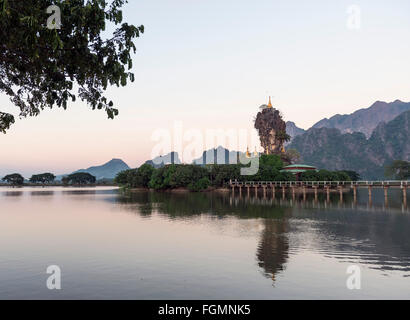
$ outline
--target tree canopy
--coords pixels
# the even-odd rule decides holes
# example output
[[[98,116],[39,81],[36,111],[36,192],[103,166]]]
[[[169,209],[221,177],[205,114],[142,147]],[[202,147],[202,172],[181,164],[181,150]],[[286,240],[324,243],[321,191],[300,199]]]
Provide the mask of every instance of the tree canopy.
[[[79,173],[74,173],[67,176],[63,177],[62,181],[64,185],[71,184],[76,184],[81,185],[88,184],[92,184],[96,182],[96,177],[86,172],[77,172]]]
[[[24,180],[23,176],[17,173],[13,173],[15,174],[9,174],[2,178],[2,181],[4,181],[13,185],[23,185],[24,181]]]
[[[200,191],[208,189],[208,187],[225,187],[229,180],[236,180],[241,182],[252,181],[296,181],[296,176],[289,172],[280,172],[284,165],[282,159],[282,155],[270,155],[262,154],[259,159],[259,169],[257,173],[251,176],[241,175],[241,170],[242,164],[232,164],[226,165],[211,164],[203,166],[192,164],[173,164],[164,166],[156,169],[150,165],[146,164],[137,169],[126,170],[119,173],[115,178],[115,182],[120,185],[127,188],[151,188],[157,190],[163,190],[179,188],[186,188],[192,191]],[[319,171],[306,172],[301,174],[301,180],[306,181],[351,181],[354,177],[359,178],[355,172],[319,170]]]
[[[55,179],[56,178],[54,174],[50,173],[42,173],[44,174],[32,175],[32,176],[29,181],[32,183],[40,183],[44,184],[53,182]]]
[[[387,177],[391,177],[395,179],[401,180],[405,180],[410,179],[410,162],[401,160],[396,160],[390,165],[386,166],[385,170],[385,174]]]
[[[121,8],[128,0],[69,0],[0,0],[0,92],[8,95],[13,104],[18,107],[20,117],[37,116],[41,110],[55,106],[66,109],[69,101],[73,102],[78,98],[90,105],[92,109],[103,109],[111,119],[119,113],[112,102],[103,93],[109,85],[124,86],[130,81],[134,81],[134,74],[128,71],[132,68],[131,54],[136,52],[134,41],[144,31],[144,27],[124,23]],[[0,111],[0,131],[5,133],[15,121],[14,115]],[[103,37],[108,23],[116,26],[112,36]],[[61,25],[52,17],[57,14],[61,15]],[[55,5],[53,10],[47,10],[51,5]],[[51,28],[47,21],[52,18]]]

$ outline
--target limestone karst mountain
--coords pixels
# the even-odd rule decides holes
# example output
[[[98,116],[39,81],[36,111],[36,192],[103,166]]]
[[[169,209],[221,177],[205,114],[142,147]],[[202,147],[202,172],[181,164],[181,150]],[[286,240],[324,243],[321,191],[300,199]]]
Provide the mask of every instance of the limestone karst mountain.
[[[268,105],[263,105],[260,107],[261,111],[257,115],[255,119],[254,127],[258,132],[260,140],[260,143],[266,154],[280,154],[284,152],[284,144],[287,139],[286,124],[282,117],[280,111],[272,107],[271,99],[269,97],[269,101]]]
[[[343,133],[347,133],[360,132],[364,133],[367,138],[370,138],[373,131],[381,122],[389,122],[402,113],[406,111],[410,110],[410,102],[406,103],[399,100],[389,103],[378,101],[368,108],[358,110],[351,114],[345,115],[335,115],[329,119],[325,118],[316,123],[312,128],[334,128],[338,129]]]
[[[361,174],[362,178],[369,179],[384,179],[384,166],[391,163],[394,160],[410,160],[410,110],[401,114],[391,121],[387,123],[383,122],[378,125],[368,140],[362,132],[346,133],[342,133],[339,129],[333,128],[314,128],[310,129],[305,133],[296,137],[288,147],[299,151],[301,155],[301,161],[305,162],[320,168],[331,170],[354,170]]]
[[[286,131],[287,133],[291,138],[290,142],[286,143],[289,144],[293,139],[293,138],[306,132],[307,131],[303,129],[298,127],[295,123],[291,121],[287,121],[286,124]]]

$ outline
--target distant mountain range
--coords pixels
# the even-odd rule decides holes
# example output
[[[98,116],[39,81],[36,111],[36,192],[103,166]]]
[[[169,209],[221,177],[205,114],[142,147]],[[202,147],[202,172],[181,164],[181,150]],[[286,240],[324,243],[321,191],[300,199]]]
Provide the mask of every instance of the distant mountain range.
[[[360,173],[364,179],[378,179],[383,178],[384,166],[394,160],[399,159],[408,161],[410,157],[410,134],[409,130],[410,104],[397,100],[390,103],[377,101],[369,108],[359,110],[349,115],[336,115],[328,119],[321,120],[308,130],[298,128],[294,122],[287,122],[287,133],[292,137],[292,141],[288,144],[287,149],[297,149],[301,155],[301,161],[324,169],[335,170],[354,170]],[[85,169],[81,169],[74,172],[87,172],[95,176],[97,180],[104,179],[113,179],[117,173],[131,168],[121,159],[113,159],[100,166],[95,166]],[[235,163],[237,156],[237,152],[228,150],[222,147],[205,151],[202,156],[192,162],[198,164],[215,162],[220,164],[229,163]],[[157,168],[170,163],[181,163],[177,152],[172,152],[145,162]],[[64,175],[56,177],[60,180]]]
[[[193,160],[192,163],[200,165],[207,164],[215,163],[220,164],[232,164],[237,163],[238,151],[231,151],[221,146],[207,150],[203,152],[201,157]],[[174,163],[175,164],[180,164],[182,163],[179,157],[178,152],[171,152],[163,156],[159,156],[151,160],[146,161],[145,164],[149,164],[155,168],[159,168],[165,165]],[[239,154],[244,154],[243,152],[239,152]]]
[[[295,123],[291,121],[287,121],[289,122],[286,122],[286,131],[289,136],[290,134],[290,136],[293,141],[293,138],[306,132],[307,131],[301,128],[297,127]],[[287,144],[289,144],[288,142]]]
[[[130,169],[130,168],[123,160],[119,159],[113,159],[108,162],[102,165],[98,166],[93,166],[86,169],[80,169],[76,171],[75,171],[71,173],[85,172],[89,173],[97,178],[97,180],[106,179],[112,179],[121,171]],[[61,180],[61,178],[67,175],[59,175],[61,176],[57,176],[56,180]]]
[[[303,134],[296,136],[288,147],[299,151],[303,162],[321,168],[331,170],[354,170],[361,174],[362,178],[371,179],[382,179],[384,176],[384,166],[397,159],[409,161],[410,157],[410,111],[402,113],[391,121],[387,123],[381,121],[373,132],[368,140],[363,132],[346,133],[342,133],[339,129],[322,127],[318,128],[312,128]]]
[[[338,129],[343,133],[362,132],[369,139],[373,131],[381,122],[389,122],[402,113],[406,111],[410,110],[410,102],[406,103],[396,99],[396,101],[389,103],[378,101],[368,108],[360,109],[351,114],[345,115],[336,115],[328,119],[326,118],[321,120],[312,126],[312,128],[334,128]],[[306,130],[299,128],[292,122],[287,122],[287,133],[293,138],[306,132]]]

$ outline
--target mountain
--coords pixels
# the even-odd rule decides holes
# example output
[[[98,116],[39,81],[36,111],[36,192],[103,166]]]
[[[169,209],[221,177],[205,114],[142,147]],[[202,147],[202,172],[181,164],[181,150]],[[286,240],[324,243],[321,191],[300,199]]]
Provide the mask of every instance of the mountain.
[[[159,168],[165,166],[163,165],[172,164],[181,164],[181,159],[180,161],[178,152],[171,152],[163,156],[158,156],[155,158],[151,160],[147,160],[144,164],[148,164],[154,167],[155,168]]]
[[[98,166],[93,166],[86,169],[81,169],[74,172],[72,173],[85,172],[89,173],[97,178],[97,180],[104,179],[112,179],[121,171],[130,169],[130,168],[123,160],[119,159],[113,159],[108,162],[102,165]],[[57,180],[61,180],[61,178],[66,175],[61,175],[56,178]]]
[[[397,159],[410,161],[410,110],[401,114],[391,121],[387,123],[382,122],[375,128],[373,133],[368,140],[363,133],[358,132],[350,133],[343,133],[339,130],[334,128],[314,128],[310,129],[305,133],[296,137],[288,147],[299,151],[301,155],[301,159],[304,163],[313,165],[321,169],[336,170],[354,170],[361,174],[363,179],[384,179],[384,166]]]
[[[218,147],[213,149],[211,149],[204,151],[201,157],[192,161],[193,164],[203,165],[204,164],[236,164],[238,160],[238,152],[236,151],[230,151],[227,149],[221,146]],[[240,154],[244,154],[242,153],[240,152]]]
[[[295,123],[291,121],[287,121],[289,122],[286,122],[286,130],[287,134],[291,136],[291,139],[289,143],[286,144],[288,144],[297,136],[302,134],[306,132],[307,131],[301,128],[297,127]]]
[[[328,119],[326,118],[316,123],[312,128],[334,128],[338,129],[343,133],[363,132],[368,139],[370,137],[374,129],[382,122],[388,122],[392,120],[400,114],[406,111],[410,110],[410,102],[406,103],[399,100],[389,103],[378,101],[368,108],[358,110],[350,115],[336,115]]]

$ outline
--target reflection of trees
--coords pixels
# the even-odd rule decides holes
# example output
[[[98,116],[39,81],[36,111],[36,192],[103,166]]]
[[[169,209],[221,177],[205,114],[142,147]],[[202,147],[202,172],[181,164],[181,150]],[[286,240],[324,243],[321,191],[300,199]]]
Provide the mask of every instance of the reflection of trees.
[[[124,209],[141,214],[150,214],[154,212],[167,215],[172,218],[184,218],[182,217],[204,214],[209,214],[219,216],[236,216],[239,218],[281,218],[289,208],[284,208],[279,206],[260,202],[234,201],[227,195],[215,193],[178,193],[156,192],[126,192],[118,196],[115,201]]]
[[[231,198],[227,195],[214,193],[183,193],[149,192],[129,192],[121,195],[116,199],[116,203],[120,205],[121,209],[125,209],[139,214],[144,216],[157,212],[176,219],[190,217],[206,213],[220,217],[229,216],[233,215],[240,219],[247,219],[264,218],[264,228],[259,245],[257,249],[257,261],[259,266],[264,269],[265,274],[273,279],[277,273],[284,269],[284,265],[287,261],[289,245],[286,233],[289,228],[288,221],[285,217],[291,209],[279,206],[262,200],[246,201]]]
[[[19,197],[23,195],[23,192],[21,191],[5,191],[7,192],[3,192],[2,194],[7,197]]]
[[[54,191],[31,191],[30,194],[32,196],[49,196],[54,195]]]
[[[284,265],[287,261],[288,257],[289,243],[286,233],[288,232],[288,221],[284,219],[277,220],[267,219],[264,222],[265,228],[262,234],[260,242],[257,249],[257,259],[259,267],[264,268],[265,274],[275,280],[277,273],[284,270]]]
[[[251,198],[232,198],[229,194],[207,193],[176,193],[154,192],[136,192],[121,194],[111,199],[122,209],[141,215],[149,215],[153,213],[163,214],[173,219],[188,219],[193,216],[203,214],[213,215],[222,218],[230,216],[234,216],[239,219],[264,219],[264,227],[256,254],[257,263],[264,271],[267,276],[273,277],[283,270],[289,255],[289,236],[293,233],[294,237],[304,232],[308,232],[312,240],[310,249],[325,256],[345,262],[359,262],[381,270],[393,270],[410,271],[410,216],[406,214],[397,214],[389,212],[367,212],[352,208],[349,196],[344,197],[347,205],[341,209],[337,194],[332,195],[330,204],[324,205],[323,195],[319,195],[318,207],[311,199],[305,202],[298,198],[291,203],[289,199],[285,201],[279,199],[273,201]],[[299,246],[298,242],[292,242],[295,247]],[[306,223],[306,228],[298,229]],[[313,221],[314,228],[310,227]],[[287,219],[292,216],[292,220]]]

